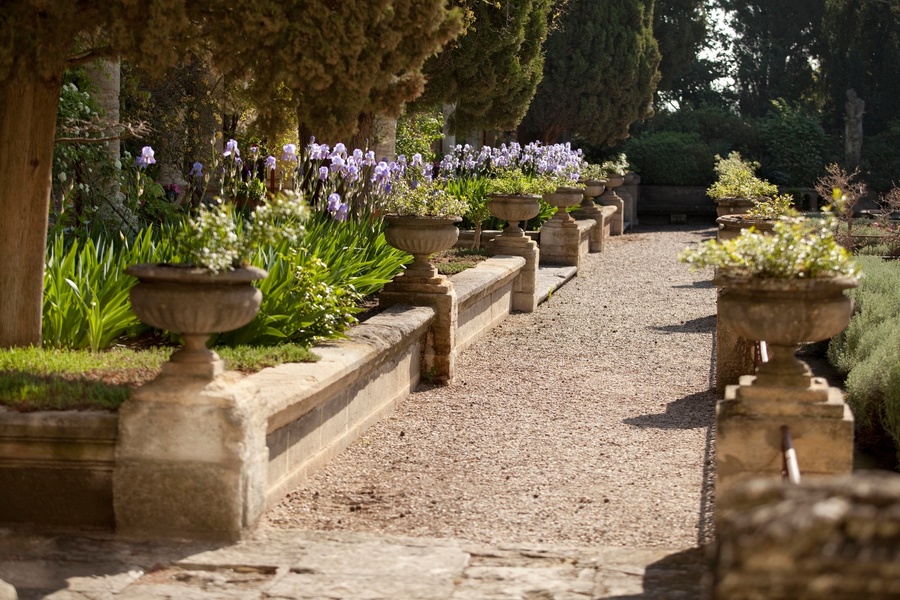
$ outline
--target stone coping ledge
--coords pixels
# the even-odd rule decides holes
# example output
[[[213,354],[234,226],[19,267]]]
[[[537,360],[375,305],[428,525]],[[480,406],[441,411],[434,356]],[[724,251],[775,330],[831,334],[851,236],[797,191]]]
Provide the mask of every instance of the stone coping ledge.
[[[524,257],[504,255],[498,255],[479,263],[474,267],[461,272],[451,277],[452,282],[460,305],[465,305],[477,301],[497,288],[505,285],[520,272],[526,263]]]
[[[434,309],[397,305],[348,330],[347,339],[332,341],[315,345],[310,350],[321,358],[317,363],[291,363],[265,369],[248,377],[248,382],[264,390],[268,420],[268,433],[287,425],[333,396],[333,388],[339,386],[344,389],[373,372],[381,365],[405,349],[404,340],[422,335],[434,319]]]

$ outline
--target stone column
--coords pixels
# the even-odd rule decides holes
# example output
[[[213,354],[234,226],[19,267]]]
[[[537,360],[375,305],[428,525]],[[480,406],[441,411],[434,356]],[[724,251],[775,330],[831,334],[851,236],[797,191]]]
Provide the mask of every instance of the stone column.
[[[738,384],[741,376],[754,372],[756,344],[739,336],[729,325],[726,319],[718,318],[718,298],[717,300],[716,343],[716,361],[715,365],[716,391],[720,396],[725,394],[727,386]]]
[[[163,375],[137,390],[119,411],[119,432],[113,481],[113,498],[117,532],[136,537],[239,540],[256,526],[265,508],[268,461],[266,442],[267,417],[257,390],[249,386],[234,385],[236,375],[227,373],[212,383],[201,378]]]
[[[623,231],[628,229],[633,226],[634,201],[632,180],[633,182],[633,173],[630,172],[625,175],[623,185],[615,191],[623,201]]]
[[[379,160],[383,158],[390,160],[396,160],[397,119],[385,116],[375,115],[373,125],[373,132],[375,140],[375,155]]]
[[[596,221],[596,226],[592,228],[589,237],[589,252],[601,252],[603,247],[604,229],[604,218],[602,208],[594,202],[594,198],[600,195],[605,188],[605,180],[597,180],[596,185],[591,181],[587,182],[584,192],[584,198],[579,208],[572,212],[573,217],[577,219],[588,219]]]
[[[616,193],[616,188],[620,187],[624,181],[624,176],[613,174],[608,177],[607,182],[606,190],[597,200],[598,204],[616,207],[616,212],[612,217],[610,223],[610,235],[622,235],[625,229],[624,213],[625,207],[623,199]]]
[[[407,271],[397,276],[383,288],[379,295],[379,305],[386,308],[398,304],[432,307],[435,312],[435,319],[427,336],[422,365],[422,375],[425,380],[445,384],[451,384],[455,376],[456,348],[456,339],[458,323],[458,305],[456,293],[450,280],[446,277],[437,273],[432,267],[431,273]]]
[[[526,262],[524,267],[516,277],[513,286],[512,311],[532,312],[537,308],[538,302],[536,287],[537,271],[540,259],[539,245],[523,232],[522,235],[513,237],[503,234],[489,242],[488,251],[492,256],[503,255],[522,256]]]

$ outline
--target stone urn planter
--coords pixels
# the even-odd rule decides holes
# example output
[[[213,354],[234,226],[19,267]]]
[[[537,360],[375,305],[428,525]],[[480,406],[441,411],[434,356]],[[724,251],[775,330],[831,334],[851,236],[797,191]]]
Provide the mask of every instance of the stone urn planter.
[[[266,271],[255,267],[244,267],[215,274],[207,269],[177,264],[137,264],[127,268],[125,273],[138,279],[138,283],[130,291],[131,308],[141,321],[151,326],[180,334],[185,346],[174,352],[163,368],[164,373],[212,378],[224,371],[224,362],[217,354],[206,347],[207,340],[214,333],[234,330],[250,322],[259,311],[263,294],[251,282],[267,277]]]
[[[715,283],[722,288],[718,305],[719,314],[737,334],[746,339],[766,342],[771,349],[770,360],[759,367],[754,385],[786,387],[809,387],[811,378],[808,366],[794,356],[801,344],[826,340],[842,331],[849,324],[853,301],[842,292],[858,286],[858,280],[851,277],[796,279],[763,278],[757,277],[744,278],[721,275],[715,278]]]
[[[521,195],[489,194],[488,209],[492,216],[508,222],[508,226],[498,238],[520,238],[526,236],[523,228],[519,226],[519,222],[526,222],[540,213],[540,196],[534,195]]]
[[[437,217],[433,216],[409,216],[387,215],[384,218],[386,224],[385,239],[393,247],[413,255],[414,261],[406,270],[404,276],[435,277],[438,271],[429,261],[430,255],[453,247],[458,239],[459,231],[455,224],[463,220],[458,216]]]
[[[553,192],[543,196],[544,201],[551,206],[556,207],[557,211],[553,216],[545,225],[555,225],[574,224],[574,220],[568,213],[566,209],[580,204],[584,195],[584,190],[579,187],[560,186]]]
[[[717,217],[729,215],[740,214],[744,214],[755,205],[753,200],[746,198],[718,198],[713,200],[716,204]]]
[[[606,185],[606,180],[590,179],[578,181],[585,186],[579,211],[583,212],[587,211],[592,212],[597,209],[594,199],[602,194]]]
[[[757,219],[740,214],[729,214],[717,218],[716,222],[718,226],[717,239],[721,241],[732,239],[741,235],[741,231],[753,227],[758,231],[762,233],[767,233],[771,232],[776,220]]]

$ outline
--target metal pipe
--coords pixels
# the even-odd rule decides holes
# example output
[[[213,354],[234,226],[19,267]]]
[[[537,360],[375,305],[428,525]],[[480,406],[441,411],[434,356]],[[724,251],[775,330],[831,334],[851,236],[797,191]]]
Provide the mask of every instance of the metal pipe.
[[[781,426],[782,441],[783,463],[782,476],[794,484],[800,484],[800,472],[795,449],[794,449],[790,432],[789,427],[785,425]]]

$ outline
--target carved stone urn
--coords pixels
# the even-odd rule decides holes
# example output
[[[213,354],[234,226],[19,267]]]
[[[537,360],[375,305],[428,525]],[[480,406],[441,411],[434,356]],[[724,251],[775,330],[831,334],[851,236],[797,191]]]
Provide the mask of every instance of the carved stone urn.
[[[421,276],[429,278],[437,275],[437,270],[429,261],[430,255],[453,247],[458,239],[459,231],[455,224],[463,220],[458,216],[441,217],[385,215],[385,238],[388,244],[413,256],[413,263],[407,267],[403,277]]]
[[[250,322],[258,312],[262,298],[262,292],[252,285],[253,281],[264,279],[267,275],[266,271],[255,267],[245,267],[214,274],[207,269],[177,264],[145,264],[128,266],[125,273],[139,279],[130,292],[132,310],[141,321],[151,326],[180,334],[184,341],[184,346],[174,352],[167,363],[163,365],[163,372],[169,374],[213,378],[224,371],[224,362],[217,354],[206,347],[207,340],[214,333],[234,330]]]
[[[584,195],[584,191],[581,187],[560,186],[553,192],[549,194],[545,194],[543,198],[546,203],[557,208],[556,212],[550,220],[544,225],[557,226],[575,226],[575,221],[568,213],[566,209],[580,204]]]
[[[811,381],[811,374],[808,366],[794,355],[802,343],[826,340],[842,331],[849,324],[853,301],[842,292],[858,286],[858,280],[848,277],[800,279],[744,278],[718,275],[714,282],[723,289],[719,297],[719,317],[727,321],[737,334],[746,339],[766,342],[770,350],[770,360],[759,367],[754,386],[809,388]]]
[[[534,195],[521,195],[489,194],[488,210],[494,217],[508,222],[508,226],[498,238],[520,238],[526,236],[523,228],[519,226],[519,222],[526,222],[540,213],[540,196]]]
[[[740,236],[743,230],[753,227],[760,233],[767,233],[771,232],[774,225],[777,221],[773,219],[757,219],[741,214],[729,214],[717,218],[716,222],[718,226],[717,241],[724,241],[735,238]]]
[[[715,198],[717,214],[718,217],[735,214],[745,214],[749,209],[753,208],[754,204],[753,200],[746,198]]]

